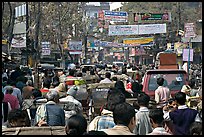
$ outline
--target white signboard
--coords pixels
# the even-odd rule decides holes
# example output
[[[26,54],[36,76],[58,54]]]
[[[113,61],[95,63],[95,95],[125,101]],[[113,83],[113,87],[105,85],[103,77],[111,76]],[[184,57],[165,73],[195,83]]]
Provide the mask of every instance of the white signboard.
[[[187,37],[195,37],[196,35],[194,29],[194,24],[192,23],[186,23],[184,29],[184,33],[185,31],[184,36]]]
[[[21,22],[19,23],[18,23],[14,25],[13,34],[25,34],[26,32],[26,22]]]
[[[107,35],[134,35],[138,34],[138,25],[109,25],[109,34]]]
[[[128,18],[128,16],[127,12],[122,12],[108,11],[104,11],[104,19],[107,20],[117,22],[127,22]]]
[[[26,47],[26,37],[15,37],[17,38],[13,38],[11,43],[11,47],[18,48]]]
[[[15,17],[25,16],[26,14],[26,4],[19,6],[15,8]]]
[[[134,35],[149,34],[166,33],[166,24],[149,24],[147,25],[109,25],[109,35]]]
[[[183,49],[183,61],[188,61],[193,61],[193,49],[188,50],[190,49]],[[189,54],[190,56],[190,60],[189,59]],[[189,52],[190,50],[190,54]]]
[[[77,50],[81,51],[82,49],[82,41],[69,41],[69,50]]]
[[[146,25],[139,25],[139,34],[155,34],[162,33],[166,33],[166,24],[148,24]]]
[[[41,47],[42,45],[42,50],[41,54],[44,55],[50,55],[51,51],[50,50],[50,42],[42,42],[41,45],[42,43]]]

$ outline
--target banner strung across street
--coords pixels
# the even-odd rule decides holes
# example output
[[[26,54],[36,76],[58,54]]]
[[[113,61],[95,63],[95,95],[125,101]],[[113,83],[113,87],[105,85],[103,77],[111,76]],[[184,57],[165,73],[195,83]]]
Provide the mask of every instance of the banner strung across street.
[[[154,38],[152,37],[142,37],[140,38],[131,38],[123,39],[123,43],[126,44],[140,44],[142,46],[153,46],[154,40]]]
[[[112,36],[113,35],[136,35],[147,34],[151,34],[166,33],[166,24],[147,24],[145,25],[109,25],[109,31],[108,35]]]

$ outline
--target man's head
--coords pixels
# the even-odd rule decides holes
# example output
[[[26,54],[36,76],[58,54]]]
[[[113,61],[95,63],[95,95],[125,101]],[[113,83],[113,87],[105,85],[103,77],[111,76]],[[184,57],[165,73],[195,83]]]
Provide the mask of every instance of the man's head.
[[[29,118],[27,112],[23,110],[19,109],[14,109],[10,111],[8,115],[8,122],[11,127],[29,127],[30,125]]]
[[[146,95],[148,94],[141,92],[143,93],[138,94],[138,98],[137,96],[138,100],[138,103],[141,107],[142,106],[148,107],[150,99],[149,95]]]
[[[125,95],[123,93],[113,90],[112,91],[108,93],[107,102],[107,106],[106,106],[108,110],[113,111],[116,105],[122,103],[126,101]]]
[[[135,110],[133,106],[128,103],[124,102],[125,103],[121,103],[117,105],[116,105],[114,110],[113,113],[114,123],[115,121],[116,125],[123,125],[128,127],[131,132],[133,132],[133,128],[134,129],[136,124],[135,121],[136,123],[135,118]]]
[[[157,84],[160,86],[162,86],[164,82],[164,78],[160,77],[158,78],[157,79]]]
[[[177,92],[175,95],[175,100],[178,105],[185,105],[186,99],[186,94],[182,92]]]
[[[163,117],[164,113],[163,115],[163,110],[160,108],[156,108],[154,109],[150,109],[149,114],[150,121],[152,124],[153,128],[155,128],[159,126],[160,128],[162,126],[164,119]]]
[[[111,77],[111,73],[110,72],[106,72],[105,75],[106,78],[110,79]]]
[[[59,102],[59,93],[54,89],[50,89],[49,91],[45,96],[48,102],[49,101],[53,101],[57,103]]]

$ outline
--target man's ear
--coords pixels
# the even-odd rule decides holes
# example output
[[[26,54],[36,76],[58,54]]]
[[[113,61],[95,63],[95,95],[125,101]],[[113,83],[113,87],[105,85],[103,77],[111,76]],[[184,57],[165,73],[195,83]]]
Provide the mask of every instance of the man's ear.
[[[154,122],[152,118],[150,118],[150,123],[153,124]]]
[[[136,124],[136,117],[132,117],[131,122],[130,120],[131,124]]]

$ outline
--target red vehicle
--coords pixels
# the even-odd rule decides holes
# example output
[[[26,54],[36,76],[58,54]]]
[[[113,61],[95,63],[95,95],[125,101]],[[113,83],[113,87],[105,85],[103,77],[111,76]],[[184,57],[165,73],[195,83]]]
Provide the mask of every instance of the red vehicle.
[[[149,95],[152,98],[150,99],[154,99],[155,91],[156,90],[158,86],[157,82],[157,78],[161,76],[165,79],[164,84],[164,86],[166,86],[170,89],[172,97],[173,97],[176,92],[180,92],[183,85],[188,84],[188,75],[185,70],[171,69],[158,69],[154,70],[149,70],[145,73],[143,81],[143,89],[142,91]]]

